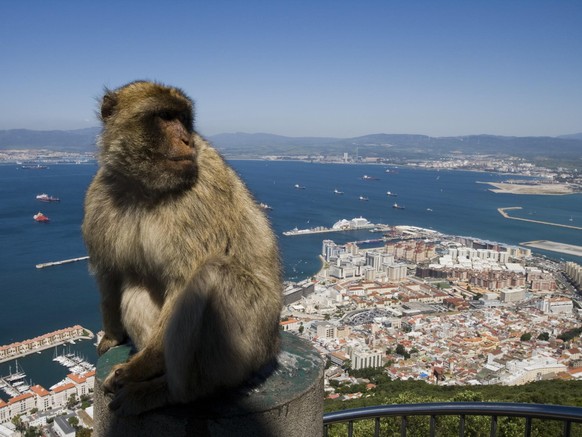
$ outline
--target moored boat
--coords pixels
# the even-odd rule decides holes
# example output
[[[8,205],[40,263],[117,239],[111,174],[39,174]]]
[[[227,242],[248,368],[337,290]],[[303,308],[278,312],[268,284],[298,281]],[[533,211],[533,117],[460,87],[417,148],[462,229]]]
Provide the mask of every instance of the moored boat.
[[[59,198],[52,196],[47,195],[49,194],[43,193],[36,196],[36,199],[43,202],[59,202],[60,200]]]
[[[48,217],[43,214],[42,212],[39,212],[33,216],[34,220],[41,223],[47,223],[50,221]]]

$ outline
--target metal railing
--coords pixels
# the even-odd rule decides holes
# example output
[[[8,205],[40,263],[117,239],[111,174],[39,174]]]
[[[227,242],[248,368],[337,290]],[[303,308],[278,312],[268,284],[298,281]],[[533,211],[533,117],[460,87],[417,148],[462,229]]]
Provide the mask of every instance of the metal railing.
[[[532,430],[540,436],[539,425],[535,428],[532,424],[534,420],[561,422],[560,430],[563,437],[572,437],[572,423],[582,423],[582,408],[556,405],[513,403],[461,402],[445,403],[402,404],[384,405],[332,412],[323,416],[324,436],[329,437],[333,424],[341,424],[333,427],[334,435],[361,436],[371,436],[398,435],[398,431],[394,432],[394,427],[399,428],[400,436],[415,435],[429,436],[452,435],[451,429],[456,428],[460,437],[471,435],[487,435],[487,427],[483,428],[483,423],[472,424],[473,428],[470,432],[467,426],[472,416],[490,416],[488,431],[489,436],[508,435],[505,431],[499,434],[499,418],[517,418],[526,419],[515,422],[510,435],[532,436]],[[443,417],[458,416],[458,423],[451,424],[450,419],[446,426],[447,431],[443,431]],[[356,432],[354,428],[366,420],[370,424],[365,430]],[[555,426],[552,434],[547,437],[559,436]],[[424,416],[425,420],[422,424],[415,418]],[[575,435],[582,435],[582,428],[579,428]],[[338,434],[337,429],[343,430]],[[474,430],[477,425],[480,429]]]

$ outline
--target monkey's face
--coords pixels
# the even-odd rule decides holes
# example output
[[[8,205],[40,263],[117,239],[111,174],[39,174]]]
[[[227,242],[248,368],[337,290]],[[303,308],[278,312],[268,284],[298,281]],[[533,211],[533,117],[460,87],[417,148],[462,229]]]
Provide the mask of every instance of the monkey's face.
[[[193,113],[191,100],[179,90],[149,82],[134,82],[112,92],[107,92],[103,99],[101,110],[101,116],[103,123],[101,163],[105,168],[140,186],[147,191],[157,192],[176,191],[187,187],[194,183],[197,175],[196,152],[193,135]]]

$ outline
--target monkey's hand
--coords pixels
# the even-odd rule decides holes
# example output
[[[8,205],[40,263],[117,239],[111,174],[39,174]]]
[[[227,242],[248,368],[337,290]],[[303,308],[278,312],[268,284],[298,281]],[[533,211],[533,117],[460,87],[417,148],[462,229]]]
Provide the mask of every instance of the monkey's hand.
[[[112,337],[107,334],[105,334],[102,338],[97,348],[98,355],[101,356],[111,348],[121,344],[121,341],[118,340]]]

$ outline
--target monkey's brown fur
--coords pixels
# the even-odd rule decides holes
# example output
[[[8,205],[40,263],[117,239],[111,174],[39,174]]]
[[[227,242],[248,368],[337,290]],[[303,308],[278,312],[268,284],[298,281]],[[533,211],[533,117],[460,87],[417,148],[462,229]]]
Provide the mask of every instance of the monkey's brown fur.
[[[121,414],[135,414],[167,404],[188,402],[240,384],[277,354],[279,345],[278,323],[281,307],[281,283],[280,264],[276,241],[266,218],[242,182],[213,148],[193,130],[193,103],[181,90],[156,83],[139,81],[105,93],[101,109],[103,129],[100,141],[100,167],[87,192],[82,230],[101,293],[104,336],[98,347],[100,354],[130,338],[139,350],[127,363],[117,366],[105,380],[104,387],[115,394],[110,406]]]

